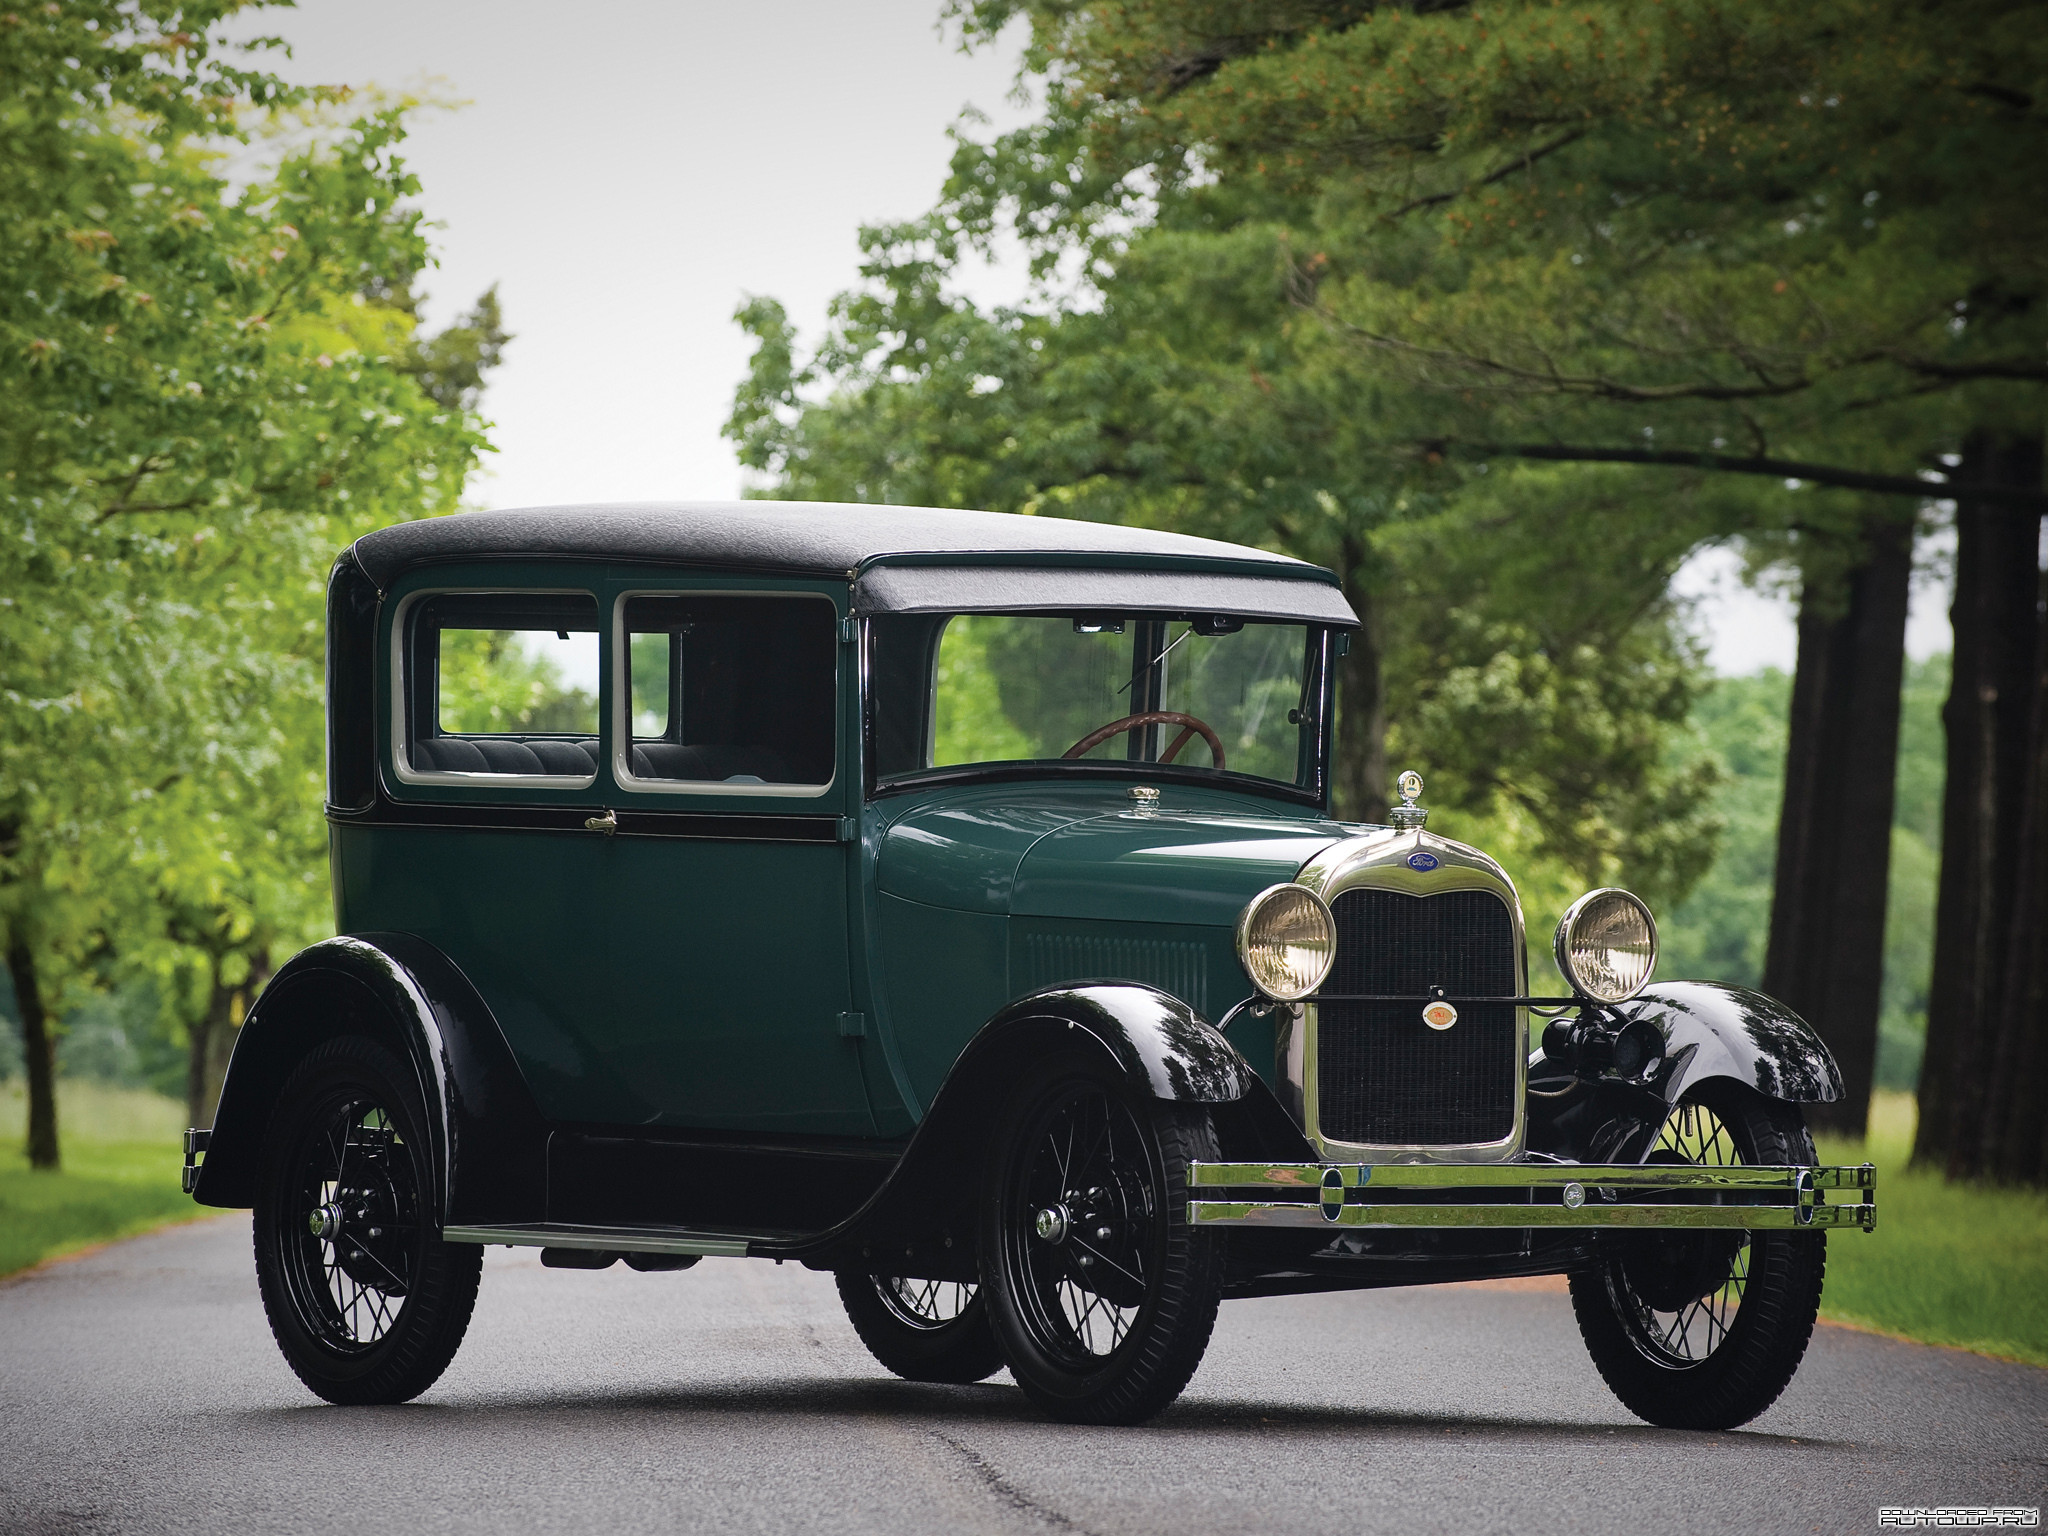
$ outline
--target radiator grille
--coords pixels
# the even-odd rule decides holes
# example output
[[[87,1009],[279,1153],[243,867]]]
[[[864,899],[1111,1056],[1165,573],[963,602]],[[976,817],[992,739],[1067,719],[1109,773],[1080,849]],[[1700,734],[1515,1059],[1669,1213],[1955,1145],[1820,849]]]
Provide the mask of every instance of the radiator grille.
[[[1368,1145],[1449,1145],[1487,1143],[1506,1139],[1515,1125],[1518,1041],[1514,1006],[1460,1004],[1457,1024],[1445,1031],[1432,1030],[1422,1021],[1420,1004],[1318,1004],[1318,1113],[1321,1132],[1328,1139]],[[1440,986],[1453,996],[1514,996],[1518,988],[1513,920],[1505,902],[1487,891],[1455,891],[1424,898],[1383,890],[1351,890],[1338,896],[1333,906],[1338,932],[1337,960],[1322,990],[1332,994],[1421,994]]]

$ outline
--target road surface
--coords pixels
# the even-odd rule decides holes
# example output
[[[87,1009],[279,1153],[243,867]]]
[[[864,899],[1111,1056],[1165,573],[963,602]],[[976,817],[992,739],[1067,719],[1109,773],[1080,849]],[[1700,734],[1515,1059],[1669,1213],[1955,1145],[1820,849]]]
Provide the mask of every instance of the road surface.
[[[1586,1360],[1564,1294],[1537,1286],[1433,1288],[1226,1303],[1210,1353],[1186,1395],[1155,1423],[1138,1429],[1083,1430],[1039,1422],[1005,1376],[972,1389],[903,1384],[873,1364],[842,1317],[830,1277],[759,1261],[707,1260],[686,1273],[544,1271],[532,1250],[491,1250],[475,1319],[458,1359],[431,1393],[405,1408],[332,1409],[306,1394],[275,1351],[256,1297],[246,1215],[230,1215],[134,1240],[0,1284],[0,1530],[10,1533],[481,1532],[1161,1533],[1173,1536],[1356,1532],[1875,1532],[1879,1505],[2048,1504],[2048,1372],[1825,1326],[1781,1402],[1746,1431],[1703,1436],[1644,1427],[1614,1403]]]

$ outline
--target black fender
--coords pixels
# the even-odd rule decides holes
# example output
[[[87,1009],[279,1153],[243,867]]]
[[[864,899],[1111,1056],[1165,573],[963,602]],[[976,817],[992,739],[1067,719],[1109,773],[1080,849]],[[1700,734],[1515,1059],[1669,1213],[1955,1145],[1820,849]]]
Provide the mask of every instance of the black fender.
[[[1161,990],[1135,983],[1095,982],[1058,986],[1015,999],[988,1020],[955,1061],[899,1161],[879,1190],[839,1227],[799,1246],[796,1255],[815,1268],[853,1267],[887,1253],[898,1272],[972,1278],[975,1204],[994,1126],[1017,1075],[1030,1063],[1060,1049],[1093,1052],[1134,1090],[1158,1101],[1210,1106],[1223,1126],[1248,1126],[1247,1142],[1268,1123],[1260,1108],[1285,1119],[1267,1088],[1228,1040],[1195,1009]]]
[[[1667,1103],[1675,1103],[1690,1089],[1707,1078],[1733,1078],[1772,1098],[1795,1103],[1825,1103],[1839,1101],[1845,1091],[1840,1069],[1817,1031],[1788,1007],[1759,992],[1720,983],[1681,980],[1651,987],[1613,1011],[1626,1023],[1642,1018],[1658,1028],[1664,1037],[1666,1068],[1659,1085]]]
[[[1220,1105],[1242,1098],[1256,1074],[1216,1027],[1186,1003],[1159,989],[1135,983],[1102,982],[1067,985],[1031,993],[1006,1005],[988,1021],[956,1063],[943,1088],[981,1076],[984,1059],[1030,1037],[1042,1037],[1045,1046],[1092,1044],[1113,1059],[1134,1087],[1161,1101]]]
[[[1627,1003],[1596,1010],[1600,1027],[1612,1035],[1635,1028],[1654,1028],[1662,1038],[1662,1050],[1643,1074],[1628,1078],[1611,1071],[1575,1075],[1562,1089],[1530,1085],[1529,1145],[1533,1150],[1593,1162],[1634,1162],[1648,1156],[1673,1105],[1703,1082],[1719,1079],[1736,1081],[1767,1096],[1792,1103],[1833,1102],[1845,1092],[1840,1071],[1828,1049],[1811,1026],[1785,1006],[1758,992],[1718,983],[1681,980],[1652,986]]]
[[[405,933],[370,933],[326,940],[296,954],[267,985],[239,1032],[193,1197],[201,1204],[237,1208],[255,1203],[262,1139],[285,1080],[309,1051],[340,1034],[374,1039],[412,1066],[426,1111],[438,1184],[436,1204],[442,1224],[489,1224],[539,1220],[545,1218],[547,1125],[490,1010],[460,969],[433,945]]]

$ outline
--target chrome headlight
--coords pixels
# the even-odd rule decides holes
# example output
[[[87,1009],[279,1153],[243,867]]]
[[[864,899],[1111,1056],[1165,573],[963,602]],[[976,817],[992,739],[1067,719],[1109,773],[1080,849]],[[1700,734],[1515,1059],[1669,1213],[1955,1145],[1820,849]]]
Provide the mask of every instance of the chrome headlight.
[[[1560,971],[1574,991],[1598,1003],[1615,1004],[1632,999],[1650,980],[1658,953],[1655,921],[1646,905],[1626,890],[1607,888],[1589,892],[1572,904],[1559,923],[1555,940],[1555,958]]]
[[[1329,908],[1319,896],[1299,884],[1287,883],[1268,888],[1250,901],[1241,915],[1236,928],[1236,949],[1242,965],[1258,991],[1274,1001],[1294,1002],[1314,991],[1324,981],[1335,956],[1335,924]]]

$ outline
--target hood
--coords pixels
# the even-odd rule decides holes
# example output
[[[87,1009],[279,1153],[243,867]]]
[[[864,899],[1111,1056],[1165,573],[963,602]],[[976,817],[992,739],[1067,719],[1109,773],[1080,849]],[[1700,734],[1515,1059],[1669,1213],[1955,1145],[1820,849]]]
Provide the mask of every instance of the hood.
[[[1292,879],[1304,863],[1349,833],[1347,828],[1318,816],[1267,815],[1229,810],[1111,810],[1112,801],[1078,804],[951,805],[918,811],[891,826],[882,839],[877,885],[888,894],[940,907],[1026,916],[1233,926],[1245,903],[1262,888]]]

